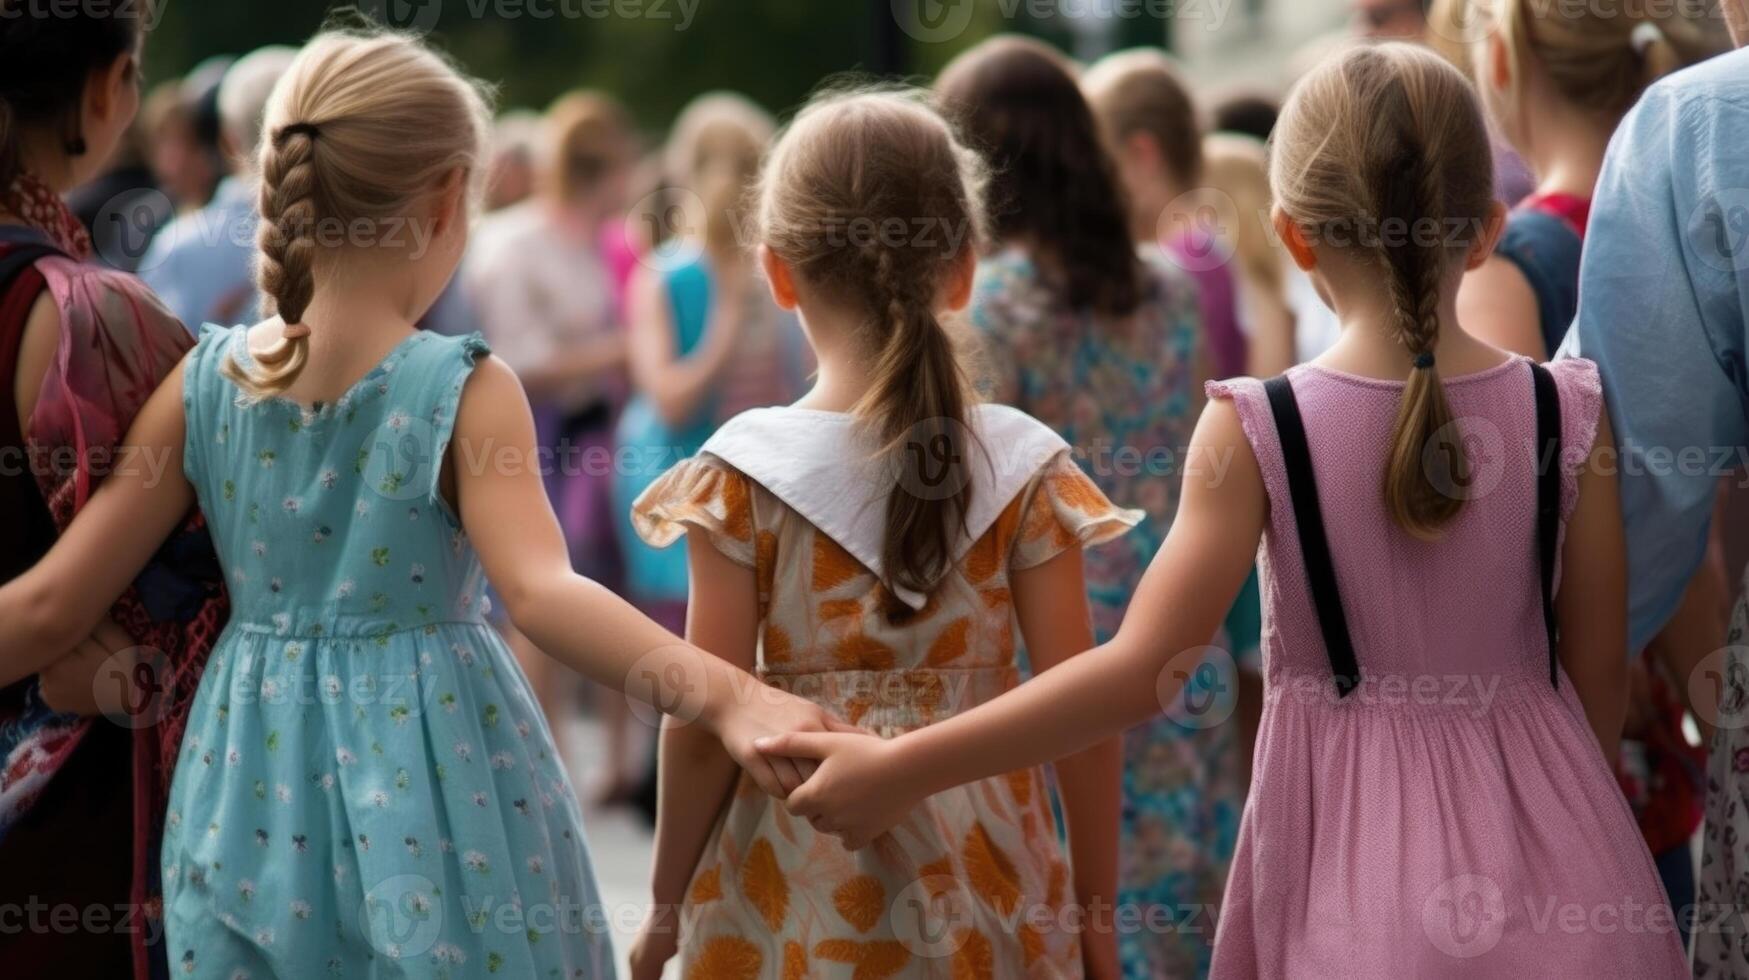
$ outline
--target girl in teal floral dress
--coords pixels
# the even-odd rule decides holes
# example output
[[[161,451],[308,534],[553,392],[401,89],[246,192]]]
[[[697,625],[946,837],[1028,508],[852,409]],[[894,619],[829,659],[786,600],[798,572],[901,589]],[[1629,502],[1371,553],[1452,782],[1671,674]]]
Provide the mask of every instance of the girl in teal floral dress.
[[[30,650],[70,648],[97,620],[197,500],[207,518],[233,598],[234,615],[211,657],[190,717],[170,801],[162,859],[167,944],[175,975],[199,977],[612,977],[613,964],[574,795],[526,681],[485,617],[484,579],[489,573],[517,626],[543,649],[589,676],[716,733],[767,791],[781,793],[800,781],[793,767],[759,765],[752,740],[787,728],[824,728],[827,716],[686,645],[571,569],[566,548],[541,486],[530,410],[515,377],[479,340],[418,333],[413,326],[445,286],[463,249],[486,110],[477,90],[418,42],[394,35],[325,34],[310,43],[274,94],[261,153],[261,287],[274,318],[253,327],[211,328],[143,409],[124,443],[133,448],[41,563],[0,590],[0,684]]]

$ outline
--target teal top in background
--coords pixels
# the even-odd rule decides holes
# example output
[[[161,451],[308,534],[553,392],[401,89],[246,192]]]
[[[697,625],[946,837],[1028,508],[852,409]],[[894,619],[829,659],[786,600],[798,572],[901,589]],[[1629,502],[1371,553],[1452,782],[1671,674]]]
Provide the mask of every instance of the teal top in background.
[[[688,424],[677,428],[666,424],[650,398],[638,393],[627,405],[617,427],[614,484],[614,500],[627,589],[633,599],[642,602],[683,602],[687,596],[688,580],[685,548],[657,550],[644,543],[633,531],[630,521],[631,505],[644,490],[676,463],[695,454],[714,431],[717,422],[712,398],[704,399]],[[703,338],[714,290],[709,268],[701,258],[666,273],[664,285],[675,333],[676,355],[683,358],[695,352]]]

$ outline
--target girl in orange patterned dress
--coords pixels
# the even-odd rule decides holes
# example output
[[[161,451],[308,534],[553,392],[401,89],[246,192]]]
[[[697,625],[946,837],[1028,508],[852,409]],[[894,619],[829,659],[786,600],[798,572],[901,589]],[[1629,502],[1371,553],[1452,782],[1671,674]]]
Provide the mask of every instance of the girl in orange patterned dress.
[[[797,311],[820,362],[817,387],[793,407],[745,412],[640,497],[632,516],[642,536],[661,547],[690,532],[689,637],[700,646],[885,737],[922,727],[988,700],[1019,683],[1014,652],[1023,638],[1035,669],[1048,669],[1091,643],[1080,548],[1122,535],[1139,517],[1117,508],[1081,473],[1058,435],[1015,409],[971,404],[954,339],[939,318],[969,302],[981,216],[980,166],[940,117],[910,94],[887,91],[825,95],[803,110],[772,153],[758,198],[762,261],[777,303]],[[941,792],[870,846],[850,852],[735,775],[734,765],[700,730],[672,724],[664,729],[654,888],[657,909],[631,953],[634,978],[654,978],[677,952],[687,978],[1116,977],[1112,916],[1119,801],[1119,744],[1115,738],[1058,764],[1072,872],[1040,769],[1028,769]]]

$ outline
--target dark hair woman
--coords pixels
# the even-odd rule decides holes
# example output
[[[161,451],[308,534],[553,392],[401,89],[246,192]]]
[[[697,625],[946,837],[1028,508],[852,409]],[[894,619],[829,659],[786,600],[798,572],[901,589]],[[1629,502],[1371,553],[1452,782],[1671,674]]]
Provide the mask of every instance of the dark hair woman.
[[[1073,446],[1096,484],[1118,506],[1143,510],[1148,517],[1134,532],[1106,547],[1087,550],[1084,561],[1096,634],[1101,641],[1113,636],[1141,576],[1166,534],[1178,508],[1177,479],[1156,467],[1182,455],[1204,403],[1203,384],[1208,376],[1204,325],[1194,282],[1158,248],[1135,249],[1119,178],[1069,63],[1054,50],[1028,38],[998,37],[971,48],[946,66],[935,87],[936,100],[991,163],[994,248],[979,265],[971,315],[984,343],[987,392],[1051,425]],[[1119,903],[1175,909],[1218,907],[1244,791],[1244,749],[1231,724],[1193,732],[1164,718],[1125,737],[1126,785]],[[1210,952],[1198,929],[1187,927],[1166,943],[1157,936],[1119,936],[1126,973],[1192,977],[1206,971]],[[1228,650],[1255,658],[1258,633],[1256,609],[1229,620]],[[1151,854],[1195,855],[1169,869]],[[1082,791],[1064,780],[1065,795]]]
[[[63,202],[63,194],[98,174],[137,113],[144,4],[79,8],[0,0],[0,456],[11,462],[0,474],[0,582],[32,566],[113,466],[152,464],[115,452],[135,413],[192,342],[188,334],[136,280],[91,262],[91,238]],[[0,867],[5,867],[0,902],[80,910],[76,929],[31,921],[5,940],[9,975],[148,976],[155,957],[157,852],[164,804],[183,719],[207,651],[225,616],[224,597],[209,542],[197,519],[171,541],[94,637],[75,651],[37,650],[31,668],[42,673],[0,691]],[[94,718],[101,712],[119,713],[120,725]]]

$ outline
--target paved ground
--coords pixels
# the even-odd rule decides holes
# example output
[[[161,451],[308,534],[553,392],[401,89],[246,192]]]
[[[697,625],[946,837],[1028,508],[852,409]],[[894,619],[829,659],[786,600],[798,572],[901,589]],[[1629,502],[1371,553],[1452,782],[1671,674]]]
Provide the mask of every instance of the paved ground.
[[[578,719],[563,734],[573,782],[584,802],[585,828],[602,897],[615,922],[614,948],[624,975],[626,953],[649,902],[649,879],[652,837],[639,816],[625,808],[597,809],[588,802],[603,766],[599,729],[591,719]],[[678,976],[678,971],[670,970],[670,976]]]

